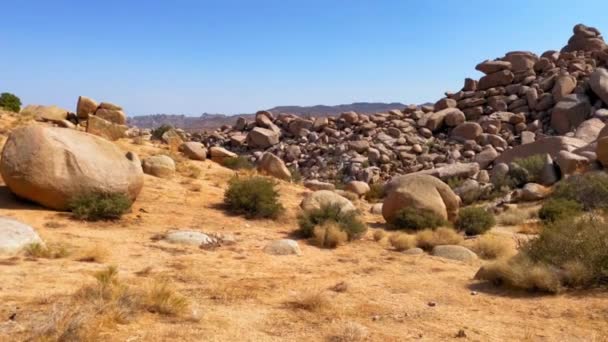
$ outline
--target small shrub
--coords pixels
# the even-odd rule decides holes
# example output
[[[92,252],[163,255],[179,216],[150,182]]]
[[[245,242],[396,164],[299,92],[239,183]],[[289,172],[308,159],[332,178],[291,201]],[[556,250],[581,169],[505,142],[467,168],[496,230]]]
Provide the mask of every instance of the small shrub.
[[[432,250],[435,246],[444,245],[458,245],[463,241],[463,237],[454,230],[450,228],[441,227],[435,230],[428,229],[420,231],[416,235],[416,243],[417,247],[427,250]]]
[[[366,200],[371,203],[376,203],[381,201],[385,196],[384,184],[376,183],[374,183],[370,185],[370,191],[369,191],[364,195]]]
[[[514,168],[513,172],[509,171],[511,176],[520,182],[525,183],[531,183],[529,182],[539,183],[542,175],[543,169],[545,165],[545,157],[539,154],[538,155],[534,155],[524,158],[519,158],[514,160],[513,162],[522,168],[526,172],[521,172],[516,168]]]
[[[575,201],[561,198],[551,198],[543,203],[543,205],[538,213],[540,220],[546,223],[552,223],[563,219],[577,216],[581,214],[583,209],[582,205]]]
[[[327,222],[332,222],[337,224],[341,230],[347,233],[349,241],[360,238],[367,230],[367,226],[359,220],[355,211],[342,212],[339,206],[323,206],[319,209],[303,212],[298,217],[299,228],[297,233],[304,238],[310,238],[314,236],[314,231],[315,227],[325,224]]]
[[[256,176],[242,179],[238,177],[234,177],[229,181],[229,186],[224,195],[224,202],[227,206],[229,211],[236,214],[243,215],[248,218],[276,218],[284,210],[283,206],[279,203],[279,194],[276,188],[276,184],[268,178]]]
[[[348,240],[348,234],[344,231],[334,222],[327,221],[323,224],[314,228],[312,240],[315,245],[322,248],[336,248],[341,245],[345,244]]]
[[[469,207],[460,210],[457,220],[455,223],[455,228],[461,231],[463,231],[468,235],[474,235],[481,234],[492,228],[496,224],[495,219],[493,214],[480,207]]]
[[[505,257],[515,251],[510,242],[509,244],[508,238],[490,234],[484,234],[476,240],[472,248],[481,258],[486,259],[495,259]]]
[[[373,234],[374,241],[378,242],[382,240],[386,237],[386,233],[384,230],[378,229],[379,230],[375,230]]]
[[[162,314],[164,315],[177,316],[183,314],[187,309],[189,305],[187,299],[175,291],[171,285],[166,281],[163,280],[157,281],[150,285],[144,296],[144,305],[149,312]]]
[[[25,250],[25,254],[29,257],[34,258],[57,259],[67,257],[70,253],[68,249],[64,246],[60,244],[52,245],[45,245],[38,243],[33,243],[26,246]]]
[[[128,212],[132,204],[131,200],[125,195],[121,193],[91,193],[78,196],[69,202],[69,208],[76,218],[93,221],[100,220],[109,220],[118,219],[124,214]]]
[[[498,218],[498,220],[502,225],[509,226],[518,226],[524,223],[527,218],[526,214],[523,210],[515,209],[511,209],[501,214]]]
[[[224,158],[221,163],[223,166],[233,170],[249,170],[254,168],[255,166],[254,165],[247,157],[243,156],[237,156],[239,157],[231,158]]]
[[[95,245],[87,249],[80,253],[76,259],[77,261],[84,262],[98,263],[102,263],[106,261],[109,255],[109,251],[105,248],[99,245]]]
[[[530,260],[524,256],[519,255],[510,259],[503,259],[483,266],[474,278],[488,281],[496,285],[504,285],[510,287],[552,293],[556,293],[561,289],[560,282],[556,274],[549,269],[546,265],[540,264],[535,264]]]
[[[289,303],[293,308],[298,309],[305,310],[311,312],[322,312],[327,310],[331,308],[332,306],[327,295],[321,290],[309,290],[299,295],[294,301]]]
[[[446,180],[446,184],[452,189],[458,188],[459,187],[465,182],[466,178],[458,177],[451,177]]]
[[[589,173],[581,175],[574,175],[560,182],[555,186],[555,190],[552,197],[556,199],[562,199],[569,200],[580,203],[585,211],[596,209],[608,209],[608,174],[601,172]]]
[[[19,113],[21,106],[21,101],[16,95],[9,93],[5,92],[5,93],[0,94],[0,108],[3,108],[10,111],[17,113]]]
[[[164,124],[156,128],[151,131],[151,135],[152,139],[157,140],[161,140],[164,133],[174,128],[170,125]]]
[[[410,206],[406,208],[400,209],[389,223],[391,228],[398,229],[420,230],[428,228],[433,229],[446,224],[445,220],[433,212],[428,210],[411,208]]]
[[[416,238],[415,236],[403,233],[397,233],[390,236],[389,241],[391,245],[395,250],[400,251],[404,251],[416,247]]]

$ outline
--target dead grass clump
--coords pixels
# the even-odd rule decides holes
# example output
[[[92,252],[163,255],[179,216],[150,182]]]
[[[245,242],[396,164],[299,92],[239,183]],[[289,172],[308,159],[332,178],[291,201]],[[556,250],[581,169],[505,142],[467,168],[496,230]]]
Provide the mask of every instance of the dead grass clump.
[[[385,231],[381,229],[379,229],[374,231],[373,236],[374,241],[379,242],[383,240],[386,236],[387,235]]]
[[[314,228],[313,232],[313,236],[311,240],[316,247],[327,248],[336,248],[341,245],[345,244],[348,240],[348,234],[339,227],[337,223],[331,221],[327,221],[321,225]]]
[[[507,237],[504,237],[492,234],[485,234],[475,240],[475,244],[471,247],[481,258],[486,259],[494,259],[506,257],[510,254],[514,254],[514,250],[512,246]]]
[[[519,209],[511,209],[501,214],[498,218],[499,224],[507,226],[518,226],[524,223],[529,215],[529,213],[523,210]]]
[[[55,229],[60,228],[66,227],[68,225],[59,222],[53,221],[49,221],[44,224],[44,227],[49,228]]]
[[[79,254],[76,260],[82,262],[103,263],[108,259],[109,255],[109,251],[105,248],[99,245],[95,245],[85,250]]]
[[[416,237],[405,233],[397,233],[389,236],[389,241],[391,245],[395,250],[400,251],[404,251],[416,247]]]
[[[536,222],[526,222],[519,226],[517,233],[529,235],[534,235],[539,234],[542,230],[542,226],[540,223]]]
[[[416,234],[416,243],[417,247],[427,250],[432,250],[435,246],[444,245],[458,245],[463,241],[463,237],[454,230],[450,228],[441,227],[435,230],[428,229],[421,231]]]
[[[343,326],[339,328],[335,334],[330,336],[328,339],[331,342],[357,342],[367,340],[368,332],[367,328],[362,325],[355,322],[346,322]]]
[[[503,285],[511,287],[551,293],[557,293],[561,288],[559,279],[555,273],[545,265],[541,264],[535,264],[530,260],[524,256],[518,256],[510,259],[503,259],[493,263],[485,265],[476,274],[475,279],[480,279],[488,281],[496,285]]]
[[[180,174],[186,177],[195,179],[199,178],[202,172],[202,170],[198,167],[187,162],[182,162],[184,163],[178,163],[176,166],[176,171]]]
[[[332,307],[331,303],[329,299],[323,290],[308,290],[300,295],[293,301],[289,303],[293,308],[307,311],[312,312],[322,312],[327,310]]]
[[[34,258],[57,259],[66,257],[71,253],[64,245],[60,244],[52,244],[46,245],[39,243],[34,243],[27,246],[24,251],[27,257]]]
[[[173,289],[170,283],[164,280],[156,281],[151,285],[149,287],[144,296],[144,305],[149,312],[158,313],[165,315],[176,316],[182,315],[187,309],[189,305],[188,300]]]

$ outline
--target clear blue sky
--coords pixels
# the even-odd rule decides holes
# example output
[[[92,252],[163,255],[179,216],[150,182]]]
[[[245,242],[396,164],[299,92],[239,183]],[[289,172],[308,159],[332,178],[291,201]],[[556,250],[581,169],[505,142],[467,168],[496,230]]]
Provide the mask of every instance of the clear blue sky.
[[[479,75],[473,68],[480,61],[501,56],[510,50],[527,50],[539,53],[549,49],[560,49],[570,36],[573,25],[580,22],[596,27],[608,35],[608,0],[573,1],[561,0],[468,1],[310,0],[134,1],[13,0],[3,1],[0,28],[0,90],[16,93],[27,104],[56,104],[74,111],[78,94],[122,104],[129,115],[156,113],[241,113],[281,105],[337,104],[364,101],[419,103],[439,99],[445,90],[459,90],[465,77]]]

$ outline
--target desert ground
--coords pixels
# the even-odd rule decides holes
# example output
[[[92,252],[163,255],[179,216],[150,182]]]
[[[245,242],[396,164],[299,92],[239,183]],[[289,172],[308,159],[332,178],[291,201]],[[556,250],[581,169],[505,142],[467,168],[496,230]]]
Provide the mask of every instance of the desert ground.
[[[369,214],[369,204],[363,201],[357,203],[370,229],[364,238],[333,250],[317,248],[300,239],[302,255],[277,256],[264,253],[263,247],[272,240],[291,237],[297,226],[298,205],[307,189],[297,184],[280,182],[281,201],[288,211],[278,220],[251,220],[229,215],[222,209],[223,192],[235,172],[209,160],[187,162],[203,170],[195,179],[179,173],[169,180],[145,175],[145,185],[131,212],[118,221],[85,222],[74,219],[67,213],[53,211],[16,199],[5,186],[0,188],[0,215],[14,218],[34,227],[47,244],[61,244],[70,254],[58,259],[34,258],[22,255],[0,259],[0,341],[40,340],[40,331],[56,324],[66,310],[79,310],[68,306],[69,298],[82,287],[95,283],[94,274],[110,265],[116,265],[120,281],[134,288],[143,288],[159,281],[168,281],[173,289],[188,299],[187,314],[176,316],[145,312],[124,323],[98,324],[100,341],[349,341],[460,340],[483,341],[608,341],[608,293],[600,291],[571,292],[555,295],[543,295],[510,290],[476,282],[473,277],[484,261],[468,263],[438,258],[426,254],[409,256],[392,250],[386,241],[376,242],[372,237],[373,231],[384,228],[382,216]],[[173,229],[190,229],[208,233],[233,234],[237,243],[208,250],[159,241],[154,237]],[[141,156],[170,152],[167,146],[147,142],[142,145],[124,139],[118,142],[125,150],[135,151]],[[4,115],[1,120],[5,134],[14,126],[26,123]],[[496,227],[496,234],[511,234],[511,229]],[[81,261],[92,253],[98,258],[94,262]]]

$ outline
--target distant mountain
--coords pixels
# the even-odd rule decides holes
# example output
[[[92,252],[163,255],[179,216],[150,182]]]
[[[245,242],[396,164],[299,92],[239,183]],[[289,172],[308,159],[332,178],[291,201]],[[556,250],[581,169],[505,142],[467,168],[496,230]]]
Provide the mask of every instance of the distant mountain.
[[[205,113],[198,117],[193,117],[177,114],[157,114],[129,117],[128,124],[143,128],[152,128],[167,124],[190,131],[203,130],[213,130],[224,125],[232,125],[238,117],[253,118],[254,114],[236,114],[230,115]],[[380,112],[386,112],[392,109],[403,109],[406,105],[399,103],[372,103],[363,102],[331,106],[320,105],[312,106],[278,106],[267,110],[276,113],[289,113],[304,117],[336,116],[343,112],[349,111],[353,111],[364,114],[368,114]]]

